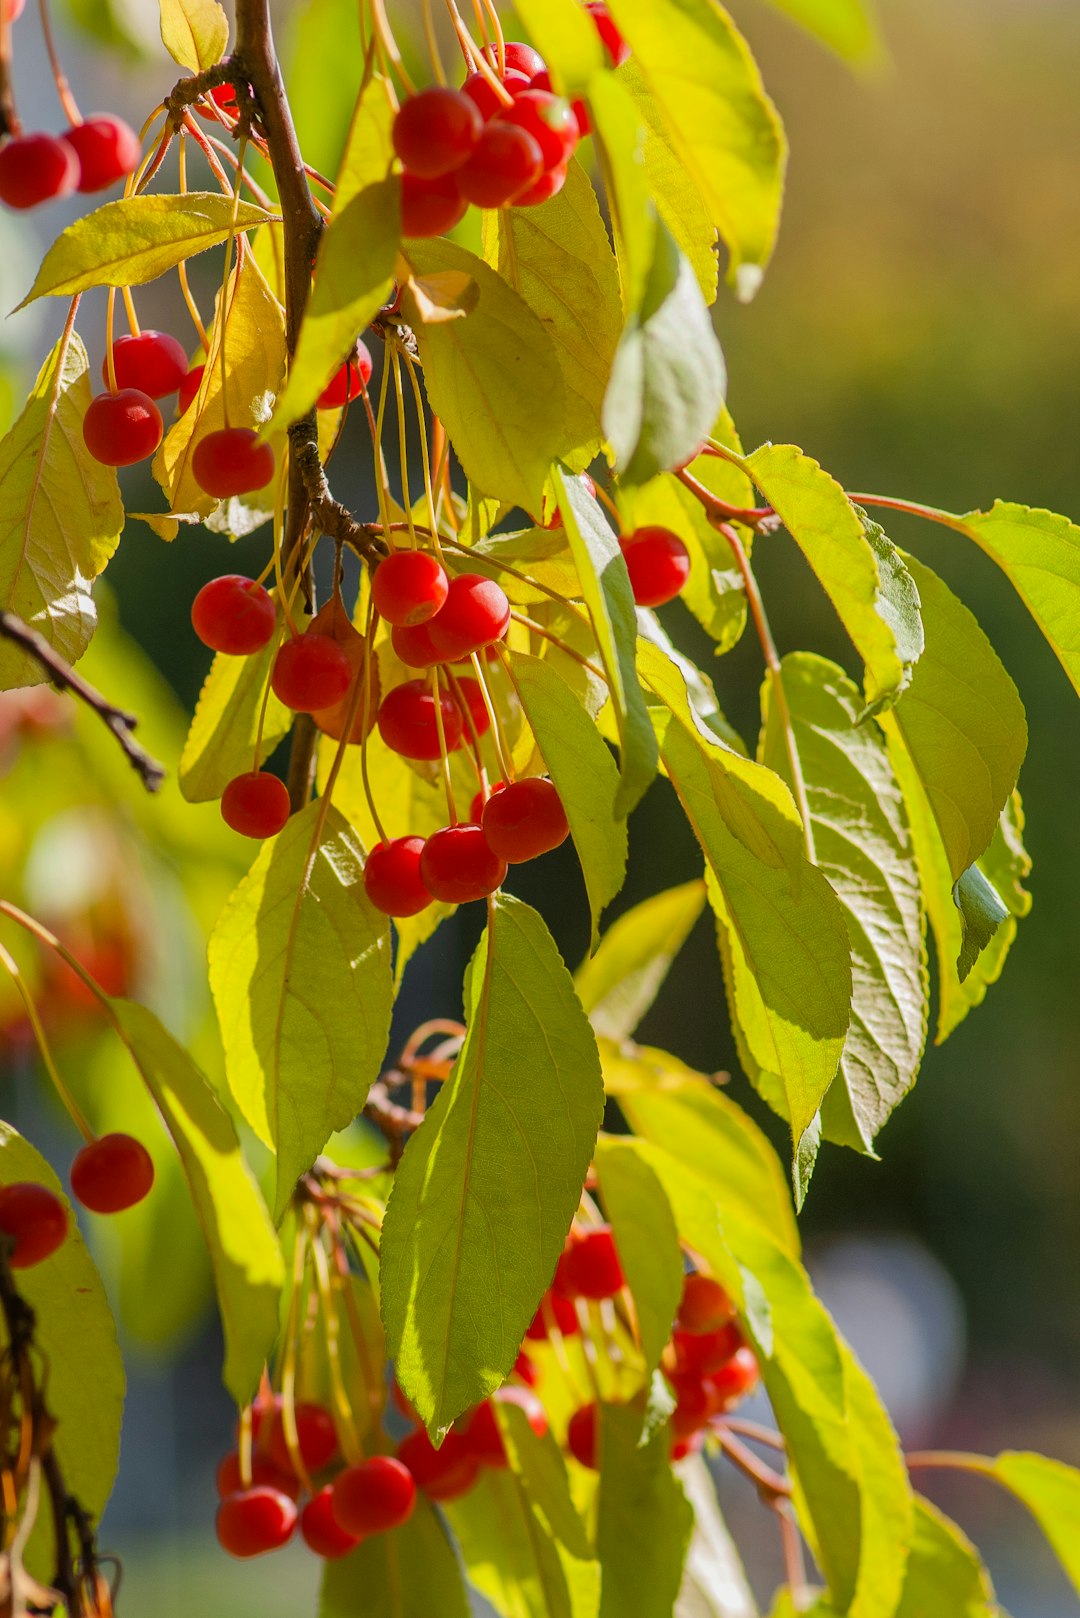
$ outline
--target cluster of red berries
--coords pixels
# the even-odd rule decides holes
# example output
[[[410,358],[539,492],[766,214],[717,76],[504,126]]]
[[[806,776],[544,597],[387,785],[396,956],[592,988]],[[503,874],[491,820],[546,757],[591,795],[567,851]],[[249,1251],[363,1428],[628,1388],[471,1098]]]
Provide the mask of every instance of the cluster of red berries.
[[[459,90],[444,86],[430,87],[409,98],[400,108],[393,127],[394,148],[403,165],[402,212],[404,235],[413,237],[440,236],[460,222],[470,203],[483,208],[536,206],[561,191],[577,144],[589,131],[587,108],[553,93],[546,65],[537,51],[523,42],[506,42],[501,58],[492,44],[482,52],[488,71],[473,71]],[[602,0],[587,5],[614,66],[630,54]]]
[[[15,210],[25,210],[75,192],[92,193],[104,190],[134,171],[139,161],[141,148],[138,136],[126,122],[110,114],[98,114],[69,127],[60,137],[41,132],[9,137],[0,147],[0,201]]]
[[[153,1163],[143,1144],[124,1133],[111,1133],[90,1142],[79,1151],[72,1163],[70,1178],[73,1193],[83,1206],[94,1213],[109,1214],[123,1211],[142,1201],[151,1189],[154,1177]],[[64,1242],[68,1229],[67,1214],[60,1200],[44,1186],[30,1181],[12,1183],[0,1189],[0,1231],[13,1243],[7,1262],[14,1268],[30,1268],[51,1256]]]

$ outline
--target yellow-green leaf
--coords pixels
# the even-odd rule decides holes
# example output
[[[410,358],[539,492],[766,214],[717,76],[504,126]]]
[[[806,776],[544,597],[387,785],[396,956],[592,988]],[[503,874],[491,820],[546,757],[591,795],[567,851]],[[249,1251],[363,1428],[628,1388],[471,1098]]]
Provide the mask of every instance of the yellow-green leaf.
[[[183,195],[142,194],[107,203],[66,227],[47,252],[31,290],[20,307],[42,296],[72,295],[95,286],[122,287],[150,282],[187,259],[226,241],[232,228],[242,233],[272,218],[262,207],[218,193],[189,192]]]
[[[1080,1593],[1080,1471],[1050,1458],[1027,1452],[1003,1452],[985,1469],[1021,1500],[1038,1522],[1075,1589]]]
[[[670,1436],[666,1425],[654,1434],[647,1445],[641,1445],[641,1413],[628,1405],[601,1405],[598,1440],[601,1469],[597,1519],[597,1550],[601,1565],[601,1618],[670,1618],[682,1579],[682,1570],[693,1526],[693,1513],[669,1462]]]
[[[318,1618],[354,1618],[366,1611],[381,1618],[469,1618],[470,1606],[458,1560],[435,1509],[421,1496],[408,1522],[391,1532],[370,1535],[348,1556],[325,1562]]]
[[[872,61],[882,53],[881,40],[871,0],[771,0],[772,4],[844,59],[860,64]]]
[[[602,68],[605,58],[596,29],[574,0],[522,0],[515,8],[527,31],[527,35],[543,56],[553,75],[553,81],[564,94],[583,90],[594,73]]]
[[[676,1224],[664,1188],[649,1164],[625,1141],[601,1137],[596,1147],[596,1164],[604,1206],[611,1225],[634,1306],[640,1342],[647,1373],[656,1368],[670,1336],[682,1289],[684,1269]]]
[[[222,7],[214,0],[160,0],[160,26],[162,41],[169,53],[178,64],[197,74],[218,63],[227,50],[229,35],[228,20]]]
[[[244,658],[217,653],[204,682],[179,763],[179,784],[184,797],[192,803],[218,800],[235,775],[259,767],[290,730],[294,717],[267,688],[277,643],[274,639],[260,652]],[[256,755],[256,735],[260,744]]]
[[[703,882],[694,881],[654,895],[620,916],[605,932],[596,953],[581,965],[575,977],[576,989],[598,1035],[619,1041],[631,1036],[656,997],[675,958],[703,910],[706,894]]]
[[[989,1577],[974,1546],[956,1525],[928,1501],[915,1496],[915,1530],[900,1604],[896,1610],[896,1618],[998,1618],[999,1611]]]

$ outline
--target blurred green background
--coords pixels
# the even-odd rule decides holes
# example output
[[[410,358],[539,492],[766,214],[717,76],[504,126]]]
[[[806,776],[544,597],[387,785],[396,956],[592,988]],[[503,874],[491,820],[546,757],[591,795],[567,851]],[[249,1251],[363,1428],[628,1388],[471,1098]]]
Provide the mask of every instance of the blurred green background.
[[[730,405],[748,447],[766,439],[799,442],[849,488],[903,495],[960,512],[1002,496],[1080,516],[1080,9],[1073,0],[882,0],[889,60],[873,73],[853,75],[758,0],[731,0],[786,122],[793,149],[781,246],[756,302],[741,308],[722,294],[716,317],[730,367]],[[1080,1003],[1075,962],[1080,944],[1080,865],[1073,846],[1080,781],[1080,710],[1062,672],[996,569],[959,536],[897,517],[887,531],[939,570],[975,612],[1019,684],[1032,734],[1022,779],[1035,902],[999,984],[942,1049],[929,1050],[918,1087],[880,1138],[878,1164],[831,1148],[822,1155],[804,1216],[807,1245],[823,1291],[882,1384],[904,1436],[941,1448],[1037,1448],[1080,1463],[1080,1171]],[[216,1385],[216,1341],[210,1328],[172,1364],[136,1360],[121,1479],[105,1538],[130,1559],[126,1612],[153,1609],[162,1618],[200,1601],[240,1618],[309,1611],[314,1571],[300,1552],[254,1568],[232,1566],[209,1544],[213,1456],[228,1444],[229,1410]],[[121,619],[189,710],[206,667],[184,609],[200,582],[223,568],[227,542],[196,530],[168,547],[134,524],[109,575]],[[352,6],[320,0],[281,10],[282,35],[305,44],[296,62],[298,111],[315,161],[331,166],[360,70],[349,49]],[[1017,1512],[972,1484],[933,1492],[983,1546],[1005,1607],[1024,1618],[1066,1618],[1078,1605]],[[736,1067],[715,951],[703,923],[643,1032],[706,1071]],[[783,535],[756,547],[761,582],[781,651],[809,645],[850,663],[823,596]],[[124,111],[137,123],[175,75],[162,60],[96,56],[68,22],[67,59],[83,101]],[[626,902],[698,873],[698,858],[665,787],[656,787],[636,817]],[[457,1010],[460,969],[475,926],[469,917],[410,970],[403,1022]],[[580,880],[569,856],[523,877],[517,890],[544,909],[571,963],[584,949]],[[0,220],[0,292],[10,308],[60,215]],[[754,736],[761,660],[750,638],[713,670],[722,705],[743,736]],[[739,1483],[722,1479],[722,1494],[762,1593],[779,1577],[773,1541]],[[51,125],[54,111],[30,9],[16,30],[20,97]],[[152,0],[73,0],[84,21],[152,39],[157,17]],[[0,327],[7,384],[42,353],[52,310]],[[340,488],[367,514],[362,435],[336,465]],[[711,654],[678,607],[669,626],[703,660]],[[151,287],[139,303],[148,324],[177,318]],[[737,1073],[731,1091],[774,1133],[771,1121]],[[100,355],[102,320],[92,304],[79,324]],[[238,569],[261,553],[258,539],[228,553]]]

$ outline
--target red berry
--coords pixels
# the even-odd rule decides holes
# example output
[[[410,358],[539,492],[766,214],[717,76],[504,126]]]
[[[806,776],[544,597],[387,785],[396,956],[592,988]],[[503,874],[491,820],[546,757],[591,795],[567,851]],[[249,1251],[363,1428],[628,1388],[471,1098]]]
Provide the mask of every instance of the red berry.
[[[512,1374],[516,1375],[530,1387],[535,1387],[539,1379],[540,1373],[534,1362],[523,1349],[517,1356]]]
[[[566,1436],[566,1444],[572,1456],[583,1466],[593,1470],[599,1470],[598,1443],[599,1435],[598,1411],[597,1404],[593,1403],[579,1408],[569,1419]]]
[[[626,1284],[610,1226],[596,1226],[574,1240],[560,1258],[553,1285],[556,1291],[569,1298],[578,1297],[597,1300],[615,1296]]]
[[[671,1419],[673,1432],[678,1439],[685,1439],[705,1426],[719,1408],[718,1402],[708,1379],[704,1379],[690,1375],[675,1375],[668,1378],[677,1401]]]
[[[674,599],[683,588],[690,574],[690,556],[684,543],[673,531],[657,526],[645,526],[621,537],[619,542],[627,565],[635,601],[641,607],[658,607]]]
[[[402,1441],[397,1450],[398,1458],[408,1469],[417,1485],[430,1499],[448,1501],[465,1495],[479,1476],[480,1464],[469,1451],[461,1435],[452,1429],[446,1436],[440,1448],[436,1450],[425,1431],[419,1430]]]
[[[670,1454],[672,1462],[677,1462],[700,1450],[703,1443],[703,1434],[699,1431],[684,1438],[677,1438],[674,1434]]]
[[[359,745],[371,731],[375,723],[380,698],[381,684],[377,661],[370,655],[366,638],[355,629],[339,597],[334,596],[321,608],[309,625],[306,634],[328,636],[343,652],[349,665],[350,679],[346,694],[333,704],[313,710],[314,725],[324,734],[340,742],[344,737],[349,745]]]
[[[337,1434],[331,1414],[318,1403],[300,1401],[295,1404],[294,1411],[300,1455],[307,1472],[317,1472],[329,1464],[338,1454]],[[271,1461],[282,1470],[287,1472],[294,1469],[286,1437],[284,1422],[285,1418],[283,1409],[276,1412],[265,1436],[265,1450]]]
[[[412,174],[429,179],[439,178],[461,167],[471,154],[479,138],[483,123],[479,110],[471,97],[447,86],[432,86],[411,97],[402,104],[394,120],[392,135],[395,152]]]
[[[490,797],[504,789],[506,783],[500,782],[489,787],[486,793],[481,789],[474,796],[471,803],[469,820],[472,822],[481,824],[484,806]]]
[[[468,1450],[482,1465],[494,1468],[502,1468],[508,1465],[508,1458],[494,1408],[495,1402],[516,1404],[525,1412],[530,1426],[537,1437],[543,1438],[548,1430],[548,1420],[542,1403],[528,1387],[503,1386],[493,1396],[476,1407],[469,1418],[463,1434]]]
[[[259,441],[256,431],[250,428],[230,427],[208,433],[197,442],[192,458],[192,472],[201,489],[217,500],[250,493],[265,487],[273,478],[275,466],[274,450],[270,444]]]
[[[12,209],[25,210],[50,200],[68,195],[76,190],[79,178],[79,160],[67,142],[43,132],[8,139],[0,148],[0,200]]]
[[[353,670],[346,651],[329,635],[309,630],[284,642],[276,656],[271,681],[273,692],[286,707],[299,712],[314,712],[331,707],[344,697],[351,683]]]
[[[420,876],[420,859],[425,840],[417,836],[405,836],[377,844],[370,852],[364,871],[364,885],[369,901],[382,913],[392,917],[402,918],[418,914],[433,901]]]
[[[252,1485],[273,1488],[296,1500],[302,1490],[299,1481],[290,1473],[283,1472],[268,1459],[255,1452],[252,1456],[251,1475]],[[218,1464],[216,1475],[216,1486],[219,1497],[242,1492],[244,1487],[241,1475],[239,1452],[234,1450],[225,1455]]]
[[[585,8],[590,14],[613,67],[619,67],[630,58],[632,52],[630,47],[623,38],[603,0],[589,0]]]
[[[543,58],[535,48],[523,42],[507,41],[504,45],[504,67],[506,71],[513,70],[531,78],[545,69],[546,64]],[[498,72],[498,51],[494,43],[484,46],[482,54],[495,71]]]
[[[217,1537],[223,1548],[231,1555],[238,1558],[249,1558],[280,1548],[291,1538],[297,1522],[297,1506],[286,1494],[268,1486],[258,1486],[227,1496],[219,1504],[215,1523]]]
[[[583,138],[591,132],[591,124],[586,103],[582,100],[576,100],[571,103],[572,110],[577,121],[580,137]],[[545,70],[536,75],[530,80],[528,88],[553,93],[553,87],[549,72]]]
[[[426,622],[435,616],[446,600],[448,589],[447,575],[438,560],[431,553],[415,550],[401,550],[393,553],[380,562],[372,578],[372,597],[379,614],[394,627],[412,627]]]
[[[206,92],[216,107],[233,115],[237,115],[238,105],[236,87],[228,82],[217,86]]]
[[[394,751],[405,757],[416,760],[437,760],[441,755],[439,729],[434,695],[428,681],[412,679],[390,691],[383,700],[379,710],[378,725],[383,741]],[[439,689],[439,706],[446,749],[451,752],[460,744],[463,724],[461,711],[448,694]]]
[[[117,388],[136,388],[156,400],[176,392],[188,376],[188,359],[182,344],[169,334],[151,330],[144,330],[136,335],[120,336],[113,345],[113,359]],[[108,358],[102,364],[103,381],[109,387]]]
[[[497,117],[485,126],[473,155],[455,177],[460,195],[468,201],[485,208],[500,208],[515,200],[517,196],[535,184],[543,170],[543,154],[538,142],[526,131]]]
[[[110,1133],[83,1147],[73,1161],[70,1176],[72,1191],[85,1208],[100,1214],[110,1214],[125,1210],[142,1201],[150,1191],[154,1180],[154,1167],[151,1157],[141,1142],[124,1133]]]
[[[672,1341],[676,1370],[680,1373],[710,1374],[726,1366],[743,1345],[744,1339],[736,1323],[730,1322],[717,1330],[706,1332],[690,1332],[676,1328]]]
[[[325,409],[341,408],[358,397],[370,380],[373,368],[371,353],[363,342],[358,341],[355,354],[345,361],[334,374],[317,400],[318,408]]]
[[[4,3],[0,7],[6,15],[7,21],[11,23],[15,22],[21,15],[24,9],[25,0],[4,0]]]
[[[514,207],[528,207],[541,205],[559,193],[565,185],[568,175],[568,163],[564,163],[544,172],[534,184],[514,199]]]
[[[90,454],[102,464],[113,466],[128,466],[151,456],[157,448],[163,435],[163,421],[157,406],[149,396],[138,389],[127,388],[114,393],[103,393],[96,396],[87,408],[83,421],[83,437]]]
[[[464,724],[463,737],[470,737],[474,734],[477,739],[485,734],[490,728],[490,718],[479,683],[471,677],[459,677],[456,682],[455,697],[463,714]]]
[[[460,574],[450,582],[446,602],[430,624],[431,641],[447,661],[465,657],[501,639],[505,633],[510,621],[510,604],[498,583],[479,574]]]
[[[249,655],[262,649],[272,637],[276,622],[276,608],[268,592],[258,583],[240,575],[224,575],[210,581],[198,591],[191,610],[192,624],[199,639],[212,650],[232,655]]]
[[[235,776],[225,788],[221,800],[222,817],[230,828],[246,837],[262,840],[278,835],[289,818],[291,808],[288,790],[278,777],[268,772],[254,771]]]
[[[398,658],[409,667],[429,668],[442,661],[442,655],[431,641],[429,623],[404,627],[393,627],[391,635],[391,643]]]
[[[562,802],[554,785],[545,777],[525,778],[508,785],[485,805],[482,820],[484,834],[491,848],[510,864],[531,860],[559,846],[569,836],[569,826]]]
[[[546,1295],[533,1321],[527,1329],[526,1338],[533,1341],[545,1341],[549,1334],[546,1316],[549,1311],[555,1326],[562,1336],[572,1336],[580,1333],[580,1324],[574,1303],[568,1298],[562,1296],[550,1290]]]
[[[694,1334],[716,1332],[731,1323],[735,1314],[734,1305],[723,1287],[709,1276],[696,1272],[685,1275],[676,1323],[682,1331]]]
[[[110,114],[97,114],[67,130],[63,137],[75,152],[80,166],[80,176],[77,189],[82,193],[91,193],[106,189],[135,170],[140,160],[141,146],[138,135],[125,121]]]
[[[507,866],[490,848],[479,825],[459,823],[436,832],[426,840],[420,863],[421,877],[434,898],[451,903],[460,904],[487,897],[498,889],[506,878]]]
[[[33,1182],[14,1182],[0,1189],[0,1232],[14,1239],[15,1245],[7,1260],[12,1268],[28,1268],[44,1260],[59,1248],[67,1235],[68,1221],[66,1210],[58,1197],[45,1187]]]
[[[737,1350],[728,1363],[708,1377],[718,1410],[728,1410],[749,1394],[757,1384],[760,1375],[758,1365],[752,1350],[744,1344]]]
[[[348,1532],[339,1526],[333,1515],[332,1486],[326,1485],[308,1501],[301,1512],[299,1522],[301,1537],[314,1553],[326,1560],[334,1560],[344,1556],[357,1547],[361,1538]]]
[[[412,1515],[416,1496],[416,1483],[408,1467],[397,1458],[379,1455],[347,1468],[334,1481],[332,1492],[333,1516],[340,1528],[358,1536],[398,1528]]]
[[[192,404],[198,393],[205,369],[205,364],[198,364],[190,369],[179,385],[177,405],[178,413],[182,415]]]
[[[402,208],[402,232],[405,237],[422,238],[444,235],[459,223],[467,211],[467,200],[459,193],[456,174],[429,180],[406,171],[402,176],[401,204]]]
[[[570,104],[565,98],[541,90],[529,89],[518,95],[513,104],[500,115],[500,121],[523,128],[535,139],[541,150],[545,172],[566,164],[580,138],[580,130]]]
[[[486,122],[503,110],[506,105],[500,98],[484,74],[476,71],[466,79],[461,90],[476,103],[482,118]],[[515,69],[507,69],[501,81],[508,92],[513,96],[530,87],[532,81],[529,76]]]

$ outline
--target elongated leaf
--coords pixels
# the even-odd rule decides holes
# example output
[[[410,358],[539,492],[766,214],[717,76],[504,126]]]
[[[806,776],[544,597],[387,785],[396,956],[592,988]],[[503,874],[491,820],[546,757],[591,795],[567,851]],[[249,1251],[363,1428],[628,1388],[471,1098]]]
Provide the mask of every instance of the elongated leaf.
[[[915,1080],[926,1037],[928,989],[924,956],[918,870],[905,806],[880,732],[860,722],[861,694],[836,665],[806,652],[784,658],[781,677],[791,724],[791,736],[807,793],[818,862],[847,912],[853,975],[852,1018],[837,1078],[824,1100],[822,1115],[826,1138],[870,1152],[876,1134]],[[760,758],[791,785],[792,769],[782,716],[767,681],[763,689],[764,725]]]
[[[881,40],[870,0],[769,0],[775,7],[788,15],[808,32],[845,59],[858,64],[872,60],[881,54]]]
[[[628,43],[664,121],[673,146],[698,187],[707,208],[730,252],[729,277],[741,298],[753,297],[771,253],[778,227],[787,146],[778,115],[765,92],[752,55],[725,10],[714,0],[612,0],[610,10]]]
[[[575,977],[576,989],[597,1034],[618,1041],[630,1037],[654,1001],[675,958],[704,908],[706,894],[704,884],[696,881],[657,894],[626,912],[605,932],[596,953],[581,965]]]
[[[641,154],[649,136],[644,119],[620,76],[603,73],[594,75],[589,86],[589,108],[595,142],[603,176],[622,289],[623,306],[628,315],[640,309],[656,251],[658,220]]]
[[[642,1351],[648,1372],[656,1368],[670,1336],[681,1293],[684,1270],[677,1229],[668,1199],[657,1176],[628,1143],[603,1138],[597,1144],[596,1161],[604,1204],[611,1225],[635,1308]]]
[[[928,1501],[915,1497],[915,1531],[901,1600],[895,1618],[994,1618],[998,1610],[994,1601],[992,1585],[975,1548],[956,1525]]]
[[[453,271],[475,283],[478,298],[465,318],[432,324],[417,321],[416,330],[427,391],[433,409],[443,422],[467,477],[479,490],[536,513],[541,510],[544,484],[552,461],[576,447],[566,417],[566,391],[554,338],[514,289],[481,260],[448,240],[408,241],[404,255],[413,273],[422,278]]]
[[[523,1336],[552,1274],[580,1196],[603,1109],[603,1088],[593,1035],[545,923],[527,906],[503,894],[493,903],[493,920],[470,965],[465,984],[466,1039],[452,1075],[406,1148],[387,1209],[381,1245],[383,1315],[398,1380],[433,1433],[445,1430],[458,1414],[493,1391],[510,1373]]]
[[[240,1405],[252,1397],[279,1330],[279,1300],[285,1274],[281,1249],[261,1195],[241,1153],[233,1125],[194,1062],[146,1007],[119,999],[112,1004],[132,1054],[179,1153],[210,1255],[226,1344],[223,1382]]]
[[[640,1445],[641,1417],[632,1407],[602,1405],[599,1439],[601,1470],[597,1527],[597,1548],[602,1568],[600,1618],[669,1618],[681,1585],[683,1565],[693,1525],[693,1513],[669,1462],[670,1437],[666,1428],[656,1433],[647,1445]]]
[[[534,1431],[524,1410],[510,1401],[495,1404],[496,1414],[511,1468],[520,1479],[530,1504],[539,1515],[548,1532],[575,1558],[582,1561],[592,1561],[593,1553],[588,1531],[573,1496],[563,1454],[550,1429],[542,1438]]]
[[[605,59],[596,30],[582,15],[574,0],[522,0],[515,10],[554,75],[554,81],[563,92],[582,91],[597,70],[601,69]]]
[[[600,914],[621,889],[625,877],[628,841],[626,820],[615,813],[620,781],[617,767],[592,718],[581,705],[575,692],[541,659],[514,652],[511,663],[511,676],[548,770],[560,794],[578,853],[590,905],[593,943],[597,940]]]
[[[47,1261],[17,1272],[17,1289],[36,1314],[35,1340],[41,1363],[47,1370],[46,1404],[58,1424],[54,1446],[68,1489],[88,1512],[98,1517],[108,1500],[117,1470],[126,1379],[113,1321],[101,1281],[77,1227],[76,1218],[53,1171],[45,1159],[7,1123],[0,1123],[0,1185],[29,1181],[44,1185],[65,1204],[70,1227],[63,1245]],[[41,1511],[25,1557],[31,1575],[51,1580],[56,1570],[51,1512]]]
[[[137,285],[152,281],[179,263],[226,241],[232,227],[241,232],[267,222],[272,216],[258,206],[217,193],[190,192],[183,195],[142,194],[104,204],[67,227],[48,250],[29,294],[19,308],[42,296],[74,295],[91,287]]]
[[[192,803],[217,800],[234,776],[261,764],[290,730],[294,717],[266,687],[278,642],[274,639],[260,652],[245,658],[216,654],[203,686],[179,764],[179,783],[185,799]],[[258,754],[255,745],[266,700]]]
[[[282,1216],[299,1175],[307,1169],[335,1130],[345,1127],[360,1110],[385,1054],[392,1001],[389,924],[368,902],[362,883],[363,849],[339,812],[319,801],[294,816],[280,834],[264,846],[250,872],[228,902],[210,939],[210,980],[224,1040],[229,1087],[246,1120],[278,1156],[275,1218]]]
[[[864,520],[840,487],[814,460],[792,445],[765,445],[747,458],[747,468],[754,482],[783,520],[828,595],[866,667],[864,687],[868,712],[875,712],[889,706],[907,686],[924,647],[918,593],[897,554],[877,525]]]
[[[638,678],[635,657],[637,630],[633,594],[617,539],[581,480],[569,477],[557,466],[552,472],[564,525],[577,567],[584,599],[589,609],[608,683],[621,751],[621,780],[615,811],[625,817],[634,808],[657,773],[657,746]]]
[[[195,75],[220,61],[228,46],[229,28],[225,12],[216,0],[160,0],[160,22],[162,42],[174,60]]]
[[[456,1555],[433,1508],[421,1497],[407,1523],[392,1532],[371,1535],[355,1550],[343,1558],[325,1563],[318,1618],[355,1618],[365,1611],[387,1618],[469,1618],[470,1606]]]
[[[860,1528],[855,1595],[848,1610],[852,1618],[893,1618],[905,1583],[909,1551],[915,1532],[915,1508],[908,1475],[897,1436],[875,1387],[847,1344],[840,1338],[850,1425],[857,1465],[860,1502]]]
[[[516,1473],[485,1470],[475,1487],[447,1511],[471,1583],[503,1618],[595,1618],[599,1588],[599,1569],[595,1561],[574,1561],[550,1534],[531,1505],[526,1488]]]
[[[116,472],[92,459],[83,442],[82,423],[92,396],[85,348],[73,330],[61,338],[43,365],[23,411],[0,444],[0,607],[15,613],[39,633],[70,663],[78,659],[89,644],[98,617],[90,588],[115,551],[124,521]],[[0,689],[41,683],[46,678],[40,664],[7,640],[0,641]]]
[[[387,80],[375,72],[357,97],[335,180],[332,218],[339,217],[352,200],[368,187],[385,178],[393,162],[392,127],[394,114],[391,97],[387,93]]]
[[[1076,1590],[1080,1593],[1080,1471],[1055,1460],[1029,1452],[1003,1452],[987,1468],[996,1479],[1020,1499],[1035,1518]]]
[[[542,207],[493,210],[484,214],[484,257],[539,318],[553,341],[565,387],[566,424],[574,449],[567,462],[575,470],[585,470],[598,452],[601,440],[600,412],[622,330],[622,305],[616,264],[591,183],[583,166],[573,161],[563,190]]]

